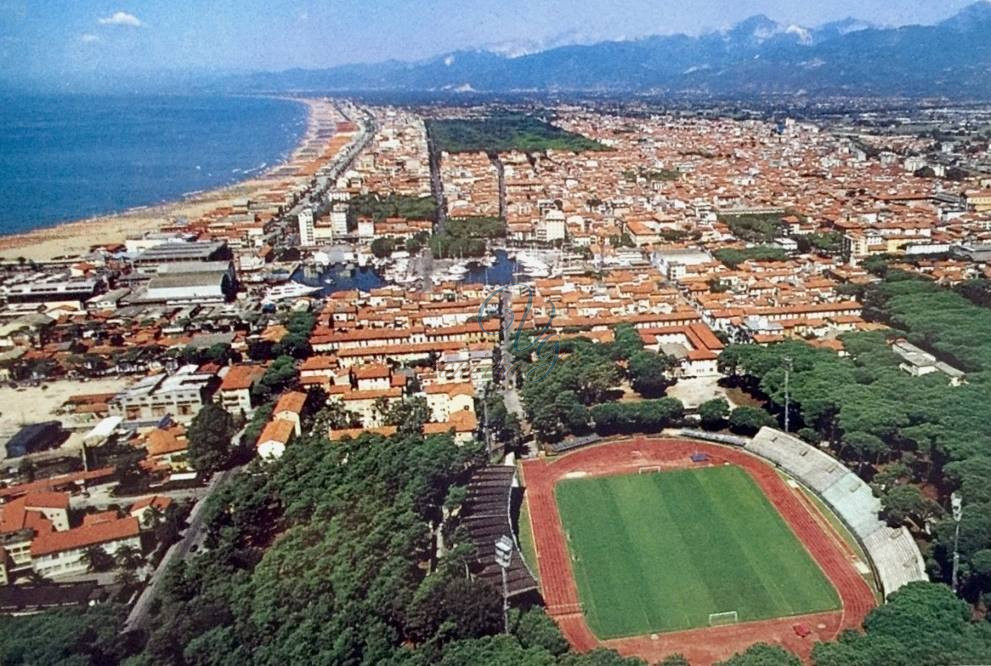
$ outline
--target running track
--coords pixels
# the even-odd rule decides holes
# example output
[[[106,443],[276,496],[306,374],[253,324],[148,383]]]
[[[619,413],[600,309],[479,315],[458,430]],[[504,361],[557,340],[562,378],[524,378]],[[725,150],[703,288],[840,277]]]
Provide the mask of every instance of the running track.
[[[814,642],[832,640],[844,629],[859,629],[865,616],[875,605],[874,595],[852,564],[849,552],[835,533],[828,533],[810,513],[804,498],[788,486],[768,463],[737,448],[685,440],[639,438],[598,444],[557,458],[523,461],[522,466],[529,512],[536,546],[541,587],[547,609],[574,648],[583,652],[602,646],[615,649],[625,656],[638,656],[652,663],[674,653],[683,653],[694,666],[700,666],[728,658],[758,641],[780,644],[808,662]],[[843,610],[785,618],[603,641],[596,638],[585,622],[571,568],[570,558],[554,495],[554,485],[567,475],[603,476],[633,472],[646,465],[673,468],[696,466],[689,457],[697,451],[709,455],[709,464],[731,463],[745,469],[762,489],[827,576],[840,596]],[[801,621],[814,632],[804,639],[798,636],[792,627]]]

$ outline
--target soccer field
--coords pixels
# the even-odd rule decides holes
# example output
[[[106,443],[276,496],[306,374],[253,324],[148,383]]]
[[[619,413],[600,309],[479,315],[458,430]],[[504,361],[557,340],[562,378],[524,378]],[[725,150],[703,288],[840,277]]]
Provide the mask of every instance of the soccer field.
[[[556,485],[556,496],[571,555],[576,581],[590,629],[602,639],[709,626],[709,614],[736,610],[740,622],[836,609],[841,606],[836,591],[772,505],[747,473],[735,465],[586,479],[565,479]]]

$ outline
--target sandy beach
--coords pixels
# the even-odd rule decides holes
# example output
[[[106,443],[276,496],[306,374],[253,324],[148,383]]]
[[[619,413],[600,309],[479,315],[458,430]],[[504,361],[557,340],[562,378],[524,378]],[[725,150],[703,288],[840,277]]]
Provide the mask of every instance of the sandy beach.
[[[133,209],[120,213],[90,218],[37,229],[23,233],[0,237],[0,259],[46,261],[61,257],[85,255],[93,246],[123,242],[127,237],[158,229],[183,218],[193,221],[216,209],[230,206],[235,201],[271,190],[275,184],[292,183],[308,178],[306,166],[321,154],[326,138],[320,132],[341,118],[334,105],[326,100],[290,98],[308,107],[307,129],[288,161],[273,166],[255,178],[197,194],[177,201]]]

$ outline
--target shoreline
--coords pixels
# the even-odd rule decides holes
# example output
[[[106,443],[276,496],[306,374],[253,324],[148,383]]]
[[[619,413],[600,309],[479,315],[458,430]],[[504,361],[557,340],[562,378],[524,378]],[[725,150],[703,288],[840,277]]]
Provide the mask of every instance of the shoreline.
[[[334,106],[328,100],[280,96],[276,98],[301,104],[307,109],[306,126],[297,142],[282,160],[269,166],[260,172],[249,174],[246,179],[198,192],[165,202],[135,206],[122,211],[62,222],[29,230],[0,236],[0,260],[10,261],[20,259],[42,261],[88,254],[91,246],[119,243],[123,243],[126,238],[162,228],[178,218],[186,218],[191,222],[218,208],[229,206],[234,200],[251,196],[284,180],[297,180],[301,176],[295,172],[306,159],[305,155],[319,143],[319,132],[327,122],[334,122]]]

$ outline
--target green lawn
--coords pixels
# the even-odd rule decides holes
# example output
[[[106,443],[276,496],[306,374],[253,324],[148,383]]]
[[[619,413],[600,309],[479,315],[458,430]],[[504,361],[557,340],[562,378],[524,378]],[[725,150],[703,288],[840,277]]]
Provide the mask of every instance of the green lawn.
[[[610,150],[607,146],[582,135],[570,132],[532,116],[524,114],[498,114],[487,118],[447,119],[432,119],[427,121],[427,127],[437,150],[449,152],[470,152],[479,151],[502,152],[517,150],[528,152],[542,152],[549,149],[575,152]]]
[[[520,508],[518,523],[518,540],[522,554],[529,568],[539,583],[539,567],[537,559],[531,522],[529,516],[528,504],[527,504],[525,497]]]
[[[841,606],[835,590],[771,504],[746,472],[736,467],[725,466],[589,479],[562,480],[556,487],[557,501],[568,539],[579,592],[591,630],[602,639],[709,626],[709,613],[737,610],[739,622],[835,609]]]

